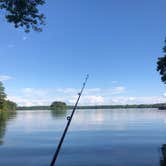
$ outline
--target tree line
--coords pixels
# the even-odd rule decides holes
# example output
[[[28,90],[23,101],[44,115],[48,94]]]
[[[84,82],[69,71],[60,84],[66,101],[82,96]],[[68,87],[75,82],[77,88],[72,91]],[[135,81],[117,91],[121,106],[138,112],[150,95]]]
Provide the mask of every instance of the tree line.
[[[64,102],[59,101],[56,101],[52,102],[50,106],[23,106],[17,107],[17,110],[64,110],[68,109],[68,107],[66,103]]]
[[[166,109],[166,103],[162,103],[158,104],[141,104],[135,105],[137,104],[129,105],[104,105],[88,106],[78,106],[77,109],[121,109],[138,108],[153,108]],[[64,102],[57,102],[57,101],[55,102],[59,104],[56,106],[51,104],[50,106],[27,106],[17,107],[18,110],[67,110],[72,109],[75,107],[72,105],[67,105],[65,104],[64,106]],[[58,105],[62,103],[63,103],[62,105]]]

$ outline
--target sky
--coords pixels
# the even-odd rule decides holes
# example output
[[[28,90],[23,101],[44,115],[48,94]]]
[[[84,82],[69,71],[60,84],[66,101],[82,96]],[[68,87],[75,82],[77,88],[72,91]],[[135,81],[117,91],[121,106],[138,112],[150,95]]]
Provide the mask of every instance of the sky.
[[[46,24],[43,28],[43,32],[39,33],[35,32],[26,33],[21,29],[15,29],[13,25],[6,22],[1,11],[0,18],[0,79],[4,84],[9,99],[16,102],[19,106],[42,105],[49,105],[53,101],[57,100],[64,101],[68,104],[72,105],[74,104],[87,72],[90,76],[86,88],[80,101],[79,105],[95,105],[108,104],[112,105],[119,104],[138,104],[161,103],[166,102],[166,86],[161,82],[159,74],[156,70],[156,66],[157,58],[163,56],[162,49],[166,35],[166,12],[165,8],[166,4],[166,0],[141,0],[139,1],[133,0],[55,0],[57,1],[46,0],[46,4],[39,9],[46,15]]]

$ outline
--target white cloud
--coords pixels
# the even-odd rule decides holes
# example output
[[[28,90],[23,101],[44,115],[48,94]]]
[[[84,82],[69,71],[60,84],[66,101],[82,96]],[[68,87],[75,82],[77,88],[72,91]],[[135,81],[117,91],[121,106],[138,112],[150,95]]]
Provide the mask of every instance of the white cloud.
[[[89,88],[88,90],[88,88],[84,90],[83,94],[88,95],[101,95],[102,91],[102,89],[98,88]]]
[[[22,90],[23,94],[26,96],[42,96],[42,97],[46,95],[48,93],[46,89],[41,89],[29,88],[25,88],[23,89]]]
[[[161,96],[152,96],[134,97],[122,97],[124,96],[118,97],[107,97],[91,95],[89,96],[82,96],[80,99],[79,105],[116,105],[135,104],[149,104],[162,103],[166,103],[166,98]],[[69,96],[57,97],[50,97],[49,95],[43,96],[29,96],[24,95],[20,96],[8,96],[8,99],[13,101],[15,102],[19,105],[23,106],[42,105],[50,105],[52,101],[56,101],[55,100],[59,101],[63,101],[71,105],[75,104],[76,101],[78,96],[73,96],[67,97]]]
[[[12,79],[12,77],[7,75],[0,75],[0,81],[6,81]]]
[[[79,90],[81,89],[73,88],[58,88],[54,89],[54,90],[59,93],[72,94],[76,94],[81,91]],[[84,92],[85,93],[93,93],[96,92],[94,93],[99,92],[102,90],[99,88],[86,88]]]
[[[79,92],[79,90],[74,88],[59,88],[55,89],[56,92],[63,93],[67,94],[68,93],[75,93]]]
[[[124,86],[118,86],[112,89],[111,90],[111,94],[115,95],[118,94],[124,93],[126,89]]]
[[[94,92],[97,93],[95,92],[100,92],[102,90],[99,88],[89,88],[88,90],[88,87],[85,91],[85,92],[89,92],[89,93]]]
[[[100,105],[104,103],[104,98],[101,96],[83,96],[81,100],[79,101],[86,104],[97,105],[95,104]]]
[[[24,36],[23,35],[22,40],[26,41],[24,40],[27,40],[27,38],[28,37]]]
[[[8,96],[8,99],[15,102],[20,106],[30,106],[45,105],[50,105],[50,101],[45,99],[32,99],[34,98],[30,99],[32,98],[28,98],[21,96]]]
[[[137,99],[134,97],[129,97],[130,102],[131,101],[135,101]]]
[[[101,96],[96,96],[92,95],[94,96],[82,96],[80,99],[79,105],[99,105],[103,104],[104,100],[105,99]],[[68,100],[69,103],[71,104],[75,104],[76,100],[77,100],[77,96],[72,97],[74,98]]]
[[[25,88],[18,91],[16,92],[20,94],[17,96],[16,96],[12,94],[8,96],[8,99],[13,101],[17,103],[20,106],[27,106],[44,105],[50,105],[50,102],[54,101],[54,98],[51,98],[49,95],[47,90],[45,89],[41,89],[29,88]]]
[[[79,105],[109,105],[130,104],[145,104],[162,103],[166,103],[166,93],[160,96],[144,96],[140,97],[136,96],[122,96],[123,93],[126,92],[126,88],[123,86],[118,86],[111,89],[92,88],[86,89],[85,90],[82,95],[80,99]],[[44,89],[28,88],[28,87],[16,92],[20,95],[16,96],[13,94],[9,94],[9,99],[14,101],[19,105],[31,106],[32,105],[50,105],[52,101],[63,101],[71,105],[75,104],[76,101],[78,96],[78,92],[80,92],[80,89],[72,88],[62,88],[48,89]],[[0,79],[6,80],[10,78],[11,77],[0,77]]]
[[[166,102],[166,98],[161,96],[150,96],[134,97],[125,97],[121,96],[123,97],[116,97],[108,99],[108,97],[105,101],[107,102],[107,104],[117,105],[115,104],[119,105],[117,104],[125,104],[123,105],[128,104],[153,104],[160,103],[164,103]]]
[[[55,100],[59,101],[63,101],[69,104],[73,104],[75,103],[78,96],[78,92],[80,92],[80,89],[70,88],[64,88],[46,89],[40,89],[32,88],[26,87],[28,88],[24,88],[19,91],[19,95],[17,96],[13,95],[9,95],[8,99],[9,99],[15,102],[19,105],[23,106],[40,105],[50,105],[52,101],[56,101]],[[83,105],[89,105],[87,104],[93,105],[102,104],[104,100],[102,96],[98,95],[92,95],[96,92],[98,92],[102,89],[97,88],[93,88],[91,89],[87,89],[87,91],[86,96],[84,92],[79,103]]]

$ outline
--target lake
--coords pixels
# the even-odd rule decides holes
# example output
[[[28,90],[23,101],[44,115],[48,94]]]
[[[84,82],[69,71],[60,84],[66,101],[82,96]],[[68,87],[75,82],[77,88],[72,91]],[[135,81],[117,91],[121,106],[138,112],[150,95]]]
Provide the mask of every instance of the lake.
[[[163,144],[166,144],[166,111],[154,109],[111,109],[96,110],[90,109],[92,110],[77,110],[75,114],[66,136],[56,164],[58,166],[160,166],[160,161],[162,158],[161,148]],[[0,119],[0,166],[49,166],[57,145],[67,121],[66,117],[70,114],[71,110],[67,111],[52,111],[39,110],[35,111],[17,111],[17,112]]]

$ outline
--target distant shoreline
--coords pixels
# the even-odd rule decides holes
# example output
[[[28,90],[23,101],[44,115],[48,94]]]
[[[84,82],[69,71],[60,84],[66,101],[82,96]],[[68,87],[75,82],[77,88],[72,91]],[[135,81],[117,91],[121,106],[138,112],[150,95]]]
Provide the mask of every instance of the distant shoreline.
[[[158,108],[163,110],[165,109],[166,111],[166,103],[161,103],[157,104],[146,104],[130,105],[105,105],[89,106],[78,106],[77,109],[121,109],[136,108]],[[17,107],[17,110],[51,110],[50,107],[51,106],[21,106]],[[75,106],[68,105],[67,108],[67,109],[71,109]]]

